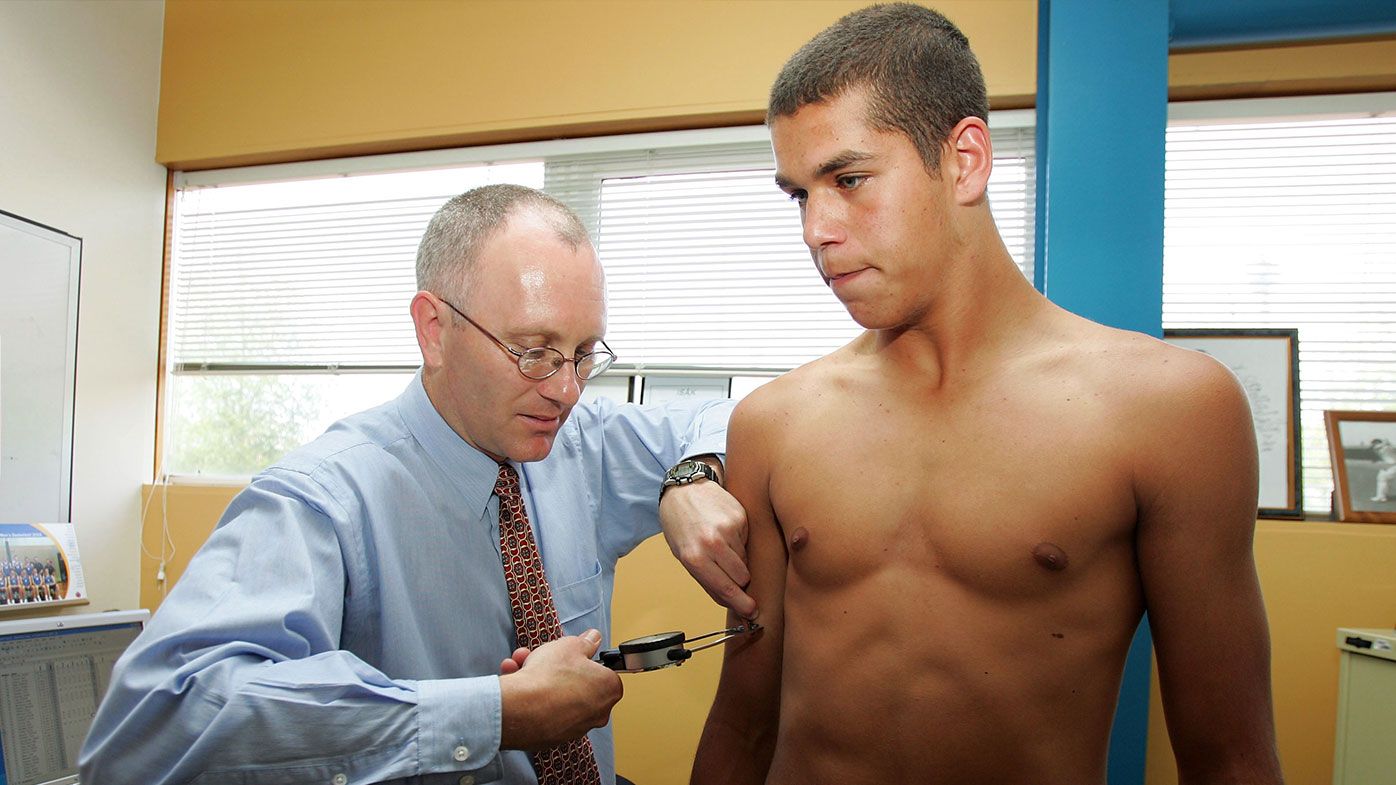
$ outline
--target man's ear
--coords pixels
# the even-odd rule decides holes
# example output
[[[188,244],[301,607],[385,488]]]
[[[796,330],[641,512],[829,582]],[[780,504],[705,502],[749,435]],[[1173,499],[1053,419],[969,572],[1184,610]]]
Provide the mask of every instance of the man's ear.
[[[430,371],[440,367],[444,363],[443,333],[450,326],[442,317],[440,305],[434,295],[426,291],[418,291],[410,303],[410,312],[414,323],[416,335],[425,368]]]
[[[947,150],[953,160],[947,162],[952,170],[946,174],[954,178],[954,192],[957,203],[963,206],[971,205],[981,201],[986,197],[988,181],[992,170],[993,154],[989,131],[983,119],[973,116],[962,119],[952,130],[947,141]]]

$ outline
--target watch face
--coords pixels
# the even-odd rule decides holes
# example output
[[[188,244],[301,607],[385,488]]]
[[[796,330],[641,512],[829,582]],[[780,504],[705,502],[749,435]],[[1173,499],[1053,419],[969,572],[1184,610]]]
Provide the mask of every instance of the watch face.
[[[667,487],[690,484],[701,478],[714,479],[711,469],[705,464],[700,461],[685,459],[677,464],[667,472],[663,485]]]

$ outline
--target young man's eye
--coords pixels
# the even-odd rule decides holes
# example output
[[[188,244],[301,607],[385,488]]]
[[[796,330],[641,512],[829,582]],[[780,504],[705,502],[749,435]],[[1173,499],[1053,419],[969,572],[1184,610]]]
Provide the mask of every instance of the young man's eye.
[[[864,175],[841,175],[835,179],[837,184],[840,188],[847,189],[854,189],[860,186],[867,177]]]
[[[787,193],[788,198],[792,201],[802,206],[804,205],[808,194],[802,190],[794,190]]]

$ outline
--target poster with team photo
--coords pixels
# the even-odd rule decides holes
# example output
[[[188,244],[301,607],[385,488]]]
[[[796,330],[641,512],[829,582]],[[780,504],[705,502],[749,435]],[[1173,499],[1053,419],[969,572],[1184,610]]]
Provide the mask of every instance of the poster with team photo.
[[[75,528],[72,524],[34,524],[0,523],[0,611],[34,608],[50,605],[84,604],[89,602],[79,558]]]

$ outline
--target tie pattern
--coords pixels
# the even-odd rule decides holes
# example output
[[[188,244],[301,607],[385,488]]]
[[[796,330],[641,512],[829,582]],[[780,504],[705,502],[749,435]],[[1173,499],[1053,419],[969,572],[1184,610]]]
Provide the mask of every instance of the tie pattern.
[[[495,489],[500,501],[500,551],[518,645],[532,649],[563,635],[549,585],[544,574],[543,565],[521,496],[518,475],[510,465],[502,462]],[[599,785],[599,775],[591,743],[585,735],[576,740],[533,753],[533,762],[540,785]]]

